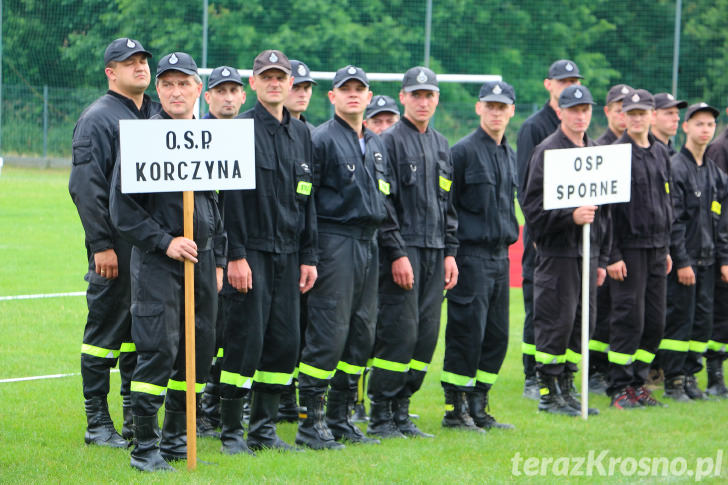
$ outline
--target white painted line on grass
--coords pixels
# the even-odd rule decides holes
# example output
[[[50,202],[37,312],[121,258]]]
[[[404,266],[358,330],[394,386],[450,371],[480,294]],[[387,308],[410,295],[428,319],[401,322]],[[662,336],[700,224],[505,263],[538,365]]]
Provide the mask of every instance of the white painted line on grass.
[[[33,299],[50,298],[60,297],[79,296],[84,296],[87,292],[71,292],[67,293],[60,293],[38,294],[23,295],[5,296],[0,296],[0,301],[17,300]]]
[[[81,375],[81,373],[68,373],[64,374],[58,374],[38,376],[23,377],[17,378],[0,379],[0,383],[4,383],[17,382],[37,380],[50,379],[61,378]],[[117,369],[111,369],[111,373],[120,371]]]

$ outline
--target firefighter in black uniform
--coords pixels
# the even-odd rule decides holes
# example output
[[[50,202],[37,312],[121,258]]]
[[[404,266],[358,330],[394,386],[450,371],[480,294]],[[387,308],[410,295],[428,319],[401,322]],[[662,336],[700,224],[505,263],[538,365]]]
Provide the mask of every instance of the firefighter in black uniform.
[[[666,304],[666,275],[671,271],[672,261],[668,251],[672,219],[672,206],[670,198],[670,168],[667,148],[649,133],[650,120],[653,116],[654,98],[647,90],[639,89],[628,93],[623,100],[623,110],[626,114],[627,126],[625,132],[614,144],[630,143],[632,147],[631,180],[631,202],[612,205],[613,241],[608,269],[611,300],[608,359],[610,363],[608,393],[611,398],[611,405],[620,409],[659,405],[644,384],[664,331]]]
[[[453,198],[458,217],[457,237],[460,245],[456,259],[460,283],[447,293],[448,305],[444,361],[441,380],[445,393],[466,392],[469,415],[460,410],[447,412],[443,423],[448,426],[472,429],[473,425],[482,428],[512,428],[512,425],[497,422],[487,411],[489,391],[495,382],[507,351],[509,328],[509,271],[508,246],[518,240],[518,225],[515,213],[515,194],[517,186],[516,158],[504,135],[507,126],[515,111],[515,93],[512,86],[501,81],[483,83],[475,109],[480,121],[478,128],[453,146],[452,151],[454,169]],[[462,400],[450,398],[445,400],[461,404]]]
[[[379,307],[376,341],[368,392],[371,403],[371,415],[367,433],[384,437],[418,436],[423,437],[434,436],[418,429],[409,417],[410,398],[421,386],[433,355],[439,332],[443,290],[450,290],[457,284],[458,274],[455,258],[458,244],[456,239],[457,219],[452,200],[452,158],[447,140],[429,124],[439,101],[439,89],[435,73],[426,67],[413,67],[405,73],[399,97],[404,107],[404,117],[382,135],[395,174],[392,195],[400,229],[396,231],[382,231],[381,240],[383,250],[380,256]]]
[[[716,283],[714,294],[714,303],[712,332],[705,355],[708,384],[706,391],[708,395],[728,398],[728,389],[726,388],[723,371],[723,364],[728,354],[728,283],[722,281],[720,277],[715,277]],[[723,130],[708,147],[706,151],[706,157],[711,159],[724,174],[728,174],[728,130]],[[728,209],[724,209],[720,212],[723,220],[728,216]]]
[[[221,407],[223,451],[231,454],[264,448],[293,449],[277,436],[275,423],[281,392],[291,384],[297,360],[300,340],[299,294],[307,292],[316,280],[316,240],[311,143],[309,131],[302,122],[292,118],[283,105],[293,81],[289,59],[279,50],[265,50],[255,58],[250,85],[258,97],[257,105],[238,117],[255,120],[256,187],[254,191],[225,191],[224,218],[229,240],[227,277],[224,282],[225,344],[221,375],[222,395]],[[247,443],[243,440],[242,413],[243,397],[251,387],[250,422]]]
[[[400,117],[400,111],[394,99],[385,95],[375,95],[366,110],[366,124],[369,129],[380,135],[387,129],[399,121]]]
[[[238,115],[241,107],[245,102],[246,96],[243,82],[237,70],[229,66],[219,66],[212,71],[208,79],[208,89],[204,94],[205,100],[209,106],[209,111],[202,119],[233,119]],[[223,298],[219,298],[215,332],[216,340],[215,351],[208,381],[200,401],[200,408],[197,414],[197,435],[205,437],[219,437],[219,433],[215,430],[220,427],[220,412],[219,408],[220,392],[219,386],[220,368],[224,351],[222,346],[224,322],[222,307]],[[218,193],[218,203],[221,216],[223,211],[223,195]],[[221,250],[225,250],[224,246]]]
[[[697,383],[695,375],[702,369],[702,355],[707,349],[711,335],[716,267],[723,281],[728,281],[728,233],[719,226],[723,204],[726,194],[726,176],[710,158],[704,156],[706,148],[715,133],[718,111],[704,102],[689,107],[682,127],[687,136],[685,145],[671,160],[672,189],[671,194],[674,212],[670,250],[675,270],[667,278],[667,313],[665,331],[658,356],[665,375],[665,396],[680,401],[706,398]]]
[[[84,228],[89,270],[85,277],[89,284],[87,291],[88,314],[81,351],[81,370],[87,420],[86,443],[125,448],[132,435],[132,416],[129,386],[136,362],[135,348],[131,338],[130,289],[129,260],[132,246],[121,238],[111,224],[109,213],[109,189],[119,146],[119,119],[146,119],[161,108],[144,93],[150,82],[148,59],[151,55],[138,41],[123,37],[112,42],[105,51],[104,59],[109,91],[84,111],[77,123],[73,135],[73,162],[69,182],[69,192],[76,206]],[[109,371],[119,359],[124,422],[121,437],[116,431],[108,411]]]
[[[532,115],[524,122],[519,130],[517,140],[517,162],[519,189],[519,203],[523,203],[521,192],[526,181],[525,176],[534,148],[557,129],[560,122],[556,114],[559,97],[564,88],[573,84],[580,84],[582,78],[577,65],[569,60],[557,60],[550,66],[548,76],[544,81],[544,86],[549,93],[549,100],[542,109]],[[528,232],[527,222],[523,230],[522,283],[524,306],[524,317],[522,350],[525,380],[524,385],[524,398],[539,399],[539,389],[536,377],[535,356],[535,348],[533,326],[533,272],[536,265],[536,252]]]
[[[603,284],[597,288],[597,312],[595,328],[589,342],[589,391],[600,394],[605,394],[608,384],[607,379],[609,364],[607,355],[608,347],[609,311],[611,307],[611,300],[609,296],[609,284]],[[625,84],[618,84],[611,87],[607,94],[604,111],[608,126],[604,133],[595,141],[596,145],[610,145],[621,136],[626,127],[625,116],[622,112],[622,99],[633,89]],[[609,210],[606,206],[602,210]]]
[[[194,240],[183,237],[183,212],[182,193],[122,194],[119,166],[117,162],[112,187],[110,209],[112,221],[120,233],[133,244],[131,260],[132,322],[132,336],[137,348],[138,358],[131,385],[135,446],[131,453],[131,465],[143,471],[172,470],[165,460],[184,459],[186,454],[184,315],[184,276],[183,261],[187,259],[195,263],[196,390],[200,394],[204,388],[214,350],[215,315],[217,308],[217,293],[222,283],[222,268],[225,263],[225,254],[220,251],[219,238],[224,237],[215,192],[194,192]],[[164,56],[158,63],[156,85],[163,111],[151,119],[193,119],[194,104],[202,91],[202,82],[197,73],[197,66],[191,56],[181,51]],[[166,410],[161,440],[158,445],[157,411],[164,401]]]
[[[362,125],[364,112],[372,96],[366,74],[362,69],[350,65],[337,70],[328,97],[334,107],[334,118],[317,127],[313,135],[314,161],[314,181],[319,238],[320,275],[308,298],[308,317],[305,342],[299,367],[299,395],[301,404],[308,410],[305,420],[299,424],[296,443],[315,449],[344,447],[335,440],[345,440],[355,443],[379,443],[364,435],[350,420],[350,409],[355,400],[357,381],[371,355],[374,339],[377,305],[378,251],[377,232],[384,223],[396,227],[387,198],[392,183],[385,148],[380,138]],[[326,419],[323,418],[325,395],[329,386]]]
[[[573,376],[581,359],[582,226],[587,223],[592,224],[590,232],[589,330],[593,330],[596,318],[596,287],[602,284],[606,277],[606,265],[609,254],[609,213],[591,205],[570,209],[556,209],[547,211],[543,210],[544,154],[545,150],[593,146],[586,133],[591,120],[593,100],[589,91],[583,86],[573,85],[564,89],[559,98],[558,116],[561,120],[560,128],[537,146],[528,167],[525,191],[523,195],[523,211],[532,233],[538,255],[538,263],[534,272],[534,327],[537,368],[540,387],[539,411],[575,416],[580,414],[581,404],[573,393]],[[589,409],[589,414],[598,414],[597,409]]]
[[[682,100],[675,99],[673,95],[669,93],[658,93],[654,95],[655,108],[652,122],[651,123],[651,133],[657,140],[667,147],[670,158],[677,153],[672,143],[672,139],[676,134],[678,129],[680,117],[679,110],[687,107],[687,102]]]

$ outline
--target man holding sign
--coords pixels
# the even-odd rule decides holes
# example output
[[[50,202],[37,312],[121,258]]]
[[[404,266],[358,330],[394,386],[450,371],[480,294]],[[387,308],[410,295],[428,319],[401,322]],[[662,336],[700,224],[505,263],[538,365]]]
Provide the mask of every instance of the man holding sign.
[[[214,242],[224,235],[214,191],[194,192],[194,240],[183,237],[183,198],[180,192],[125,194],[121,192],[120,163],[116,166],[111,196],[110,209],[112,221],[122,235],[134,244],[131,257],[132,293],[132,336],[137,348],[138,359],[131,385],[135,446],[131,454],[131,466],[143,471],[173,470],[164,460],[184,459],[187,451],[185,408],[185,362],[184,343],[184,301],[183,260],[195,262],[194,272],[196,311],[196,389],[201,393],[209,371],[214,348],[214,330],[218,288],[220,284],[225,257]],[[175,52],[162,58],[157,66],[156,85],[163,111],[151,119],[193,119],[194,106],[202,88],[195,61],[187,53]],[[158,446],[157,412],[164,401],[166,409],[162,438]]]
[[[591,120],[593,100],[588,88],[578,85],[573,85],[564,89],[559,97],[558,117],[561,121],[559,129],[537,146],[528,165],[523,210],[537,249],[538,263],[534,272],[534,327],[537,369],[540,389],[539,411],[575,416],[580,414],[581,404],[573,394],[573,376],[581,359],[581,313],[580,302],[582,283],[582,225],[593,224],[590,233],[589,329],[593,330],[596,316],[596,287],[605,281],[608,244],[608,213],[593,205],[562,209],[544,210],[544,153],[548,150],[593,146],[586,133]],[[597,409],[590,409],[589,414],[597,414]],[[583,170],[589,169],[585,160]]]

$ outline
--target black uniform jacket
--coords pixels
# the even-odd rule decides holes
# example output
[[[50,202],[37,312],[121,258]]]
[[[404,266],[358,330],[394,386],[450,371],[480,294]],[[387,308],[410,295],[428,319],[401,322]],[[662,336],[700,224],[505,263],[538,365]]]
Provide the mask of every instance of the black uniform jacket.
[[[613,144],[618,138],[617,136],[611,129],[607,128],[607,130],[597,140],[596,138],[595,144],[600,146]]]
[[[710,158],[724,173],[728,173],[728,128],[718,135],[708,147],[705,154],[705,158]]]
[[[574,208],[555,209],[546,211],[543,207],[544,151],[554,149],[577,148],[561,129],[557,130],[536,147],[528,167],[525,192],[523,196],[524,202],[522,209],[539,254],[552,257],[582,257],[582,226],[576,224],[573,219]],[[604,206],[597,210],[595,220],[590,227],[590,257],[599,257],[598,265],[603,268],[607,265],[611,240],[610,222],[610,212]],[[593,142],[585,136],[585,146],[594,146]]]
[[[721,224],[721,215],[726,196],[726,183],[728,179],[710,158],[704,157],[703,166],[698,166],[692,153],[684,146],[671,160],[671,173],[672,179],[671,192],[674,214],[671,236],[670,252],[676,269],[694,265],[707,266],[717,260],[720,265],[728,264],[728,235],[725,230],[725,224]]]
[[[412,247],[445,249],[445,256],[456,256],[458,245],[456,234],[458,223],[453,201],[452,191],[453,169],[449,145],[445,137],[430,126],[423,134],[406,118],[402,119],[385,131],[382,135],[395,177],[392,187],[392,195],[397,216],[400,226],[399,231],[405,244]],[[381,240],[390,261],[406,255],[406,247],[384,231]]]
[[[519,130],[517,140],[517,161],[519,188],[519,202],[523,204],[523,198],[522,194],[525,183],[528,164],[532,157],[533,151],[537,145],[554,132],[560,126],[560,121],[556,113],[547,101],[542,109],[532,115],[524,122]]]
[[[468,244],[496,249],[506,247],[516,241],[519,235],[518,223],[515,214],[515,195],[517,184],[516,155],[503,136],[500,146],[479,126],[475,131],[465,137],[452,147],[452,156],[454,168],[453,202],[458,216],[458,224],[457,239],[461,245]]]
[[[310,134],[304,123],[292,118],[284,107],[281,123],[258,101],[255,107],[239,115],[240,119],[253,119],[255,127],[255,156],[256,190],[224,191],[224,218],[228,239],[228,259],[232,261],[245,258],[247,249],[283,254],[299,252],[300,264],[313,265],[317,263],[317,244],[316,217],[314,200],[312,152]]]
[[[114,168],[119,150],[119,119],[145,119],[161,111],[161,106],[145,95],[140,110],[131,99],[112,91],[109,91],[84,110],[73,131],[72,166],[69,182],[69,192],[77,208],[85,233],[85,242],[89,258],[94,253],[115,247],[114,242],[118,236],[113,228],[109,214],[109,193]]]
[[[139,249],[148,252],[160,252],[165,253],[173,238],[184,235],[183,197],[182,192],[145,193],[137,194],[122,194],[121,189],[120,164],[116,163],[110,197],[110,212],[112,222],[122,236]],[[214,249],[216,266],[223,267],[225,263],[224,245],[217,243],[224,235],[221,217],[218,209],[216,193],[212,191],[194,192],[193,237],[199,249]],[[149,119],[171,119],[167,113],[163,111]]]
[[[671,228],[673,217],[672,205],[670,197],[670,165],[667,147],[649,134],[650,148],[643,148],[637,145],[626,131],[614,144],[630,143],[632,147],[631,180],[631,201],[612,205],[613,240],[610,264],[623,259],[621,249],[626,248],[661,248],[669,246]]]

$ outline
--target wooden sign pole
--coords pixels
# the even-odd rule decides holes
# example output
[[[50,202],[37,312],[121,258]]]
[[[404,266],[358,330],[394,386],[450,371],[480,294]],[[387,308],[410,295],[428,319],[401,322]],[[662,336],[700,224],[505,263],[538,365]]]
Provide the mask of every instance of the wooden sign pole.
[[[184,264],[185,298],[185,328],[186,384],[187,456],[187,470],[195,470],[197,461],[196,450],[196,388],[195,341],[195,309],[194,286],[194,262],[185,259]],[[194,191],[183,191],[184,237],[193,240]]]

